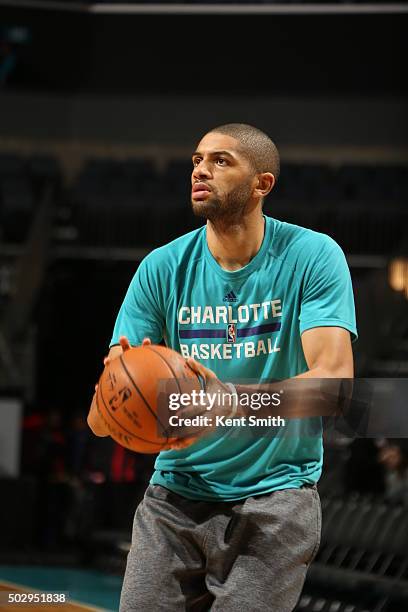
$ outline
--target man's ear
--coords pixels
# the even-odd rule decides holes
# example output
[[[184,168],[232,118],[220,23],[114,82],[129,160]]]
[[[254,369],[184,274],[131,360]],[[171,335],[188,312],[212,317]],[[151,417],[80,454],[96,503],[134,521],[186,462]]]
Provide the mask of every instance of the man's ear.
[[[256,195],[263,198],[267,196],[273,188],[275,184],[275,176],[269,172],[261,173],[257,176],[258,182],[257,186],[255,190]]]

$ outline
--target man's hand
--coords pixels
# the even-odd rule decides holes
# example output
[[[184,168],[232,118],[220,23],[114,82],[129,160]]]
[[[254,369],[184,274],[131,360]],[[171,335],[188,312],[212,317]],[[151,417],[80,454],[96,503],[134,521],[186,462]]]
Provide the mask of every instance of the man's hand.
[[[87,423],[94,434],[100,437],[105,437],[109,435],[109,433],[99,416],[96,405],[96,396],[98,388],[98,383],[95,386],[95,391],[87,419]],[[118,357],[131,348],[128,338],[125,336],[121,336],[119,340],[119,346],[115,346],[111,348],[108,355],[104,358],[103,362],[105,367],[114,359]],[[145,338],[142,343],[142,347],[151,344],[151,340],[149,338]]]
[[[170,437],[180,438],[180,443],[187,437],[191,437],[198,438],[210,433],[216,428],[216,416],[229,416],[233,410],[234,402],[236,402],[231,388],[221,382],[213,371],[191,358],[187,359],[188,366],[204,381],[204,390],[198,401],[187,406],[180,408],[168,416],[177,416],[179,425],[169,426],[166,430],[166,434]],[[193,425],[185,422],[184,419],[192,419],[199,416],[203,417],[200,423]]]

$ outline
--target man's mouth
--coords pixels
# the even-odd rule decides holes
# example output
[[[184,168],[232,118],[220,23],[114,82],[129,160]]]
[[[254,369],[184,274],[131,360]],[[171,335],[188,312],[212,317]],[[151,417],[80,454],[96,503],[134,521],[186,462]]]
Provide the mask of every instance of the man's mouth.
[[[192,190],[192,198],[195,200],[199,200],[205,198],[211,191],[211,190],[208,186],[208,185],[202,182],[198,182],[193,185]]]

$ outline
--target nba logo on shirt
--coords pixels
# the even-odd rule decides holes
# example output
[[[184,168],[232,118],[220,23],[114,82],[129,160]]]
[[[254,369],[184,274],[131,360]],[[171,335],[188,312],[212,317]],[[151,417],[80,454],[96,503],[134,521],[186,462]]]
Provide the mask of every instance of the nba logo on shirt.
[[[235,343],[236,341],[236,325],[234,324],[229,324],[227,327],[227,342],[230,343]]]

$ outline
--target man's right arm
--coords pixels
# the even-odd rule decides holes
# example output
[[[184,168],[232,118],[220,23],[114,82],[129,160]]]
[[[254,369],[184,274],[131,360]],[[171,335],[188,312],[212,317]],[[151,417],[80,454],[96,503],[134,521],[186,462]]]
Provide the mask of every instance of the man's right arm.
[[[143,260],[137,270],[129,286],[115,322],[109,355],[103,360],[105,366],[113,359],[117,358],[125,351],[131,348],[128,338],[130,338],[133,346],[143,345],[151,343],[150,339],[155,343],[159,343],[162,339],[165,322],[165,317],[163,305],[158,299],[159,289],[164,282],[160,274],[161,269],[156,257],[150,255]],[[87,421],[89,426],[95,435],[100,436],[110,435],[96,410],[96,392],[91,404]],[[163,285],[171,287],[169,282]]]
[[[96,405],[96,399],[97,385],[95,385],[95,392],[92,400],[87,419],[87,422],[90,428],[95,435],[101,437],[105,437],[110,434],[107,430],[98,413]],[[126,350],[131,347],[126,337],[121,337],[120,341],[120,345],[111,346],[108,356],[104,360],[105,367],[111,360],[116,358],[122,354]]]
[[[101,437],[105,437],[110,435],[101,419],[97,410],[96,401],[97,385],[95,385],[95,392],[91,404],[87,419],[87,422],[90,428],[95,435]],[[109,355],[104,358],[104,365],[105,367],[114,359],[120,356],[124,352],[131,348],[129,341],[125,336],[121,336],[119,340],[120,344],[112,346],[109,351]],[[151,344],[151,340],[148,338],[144,338],[142,344],[144,346]]]

